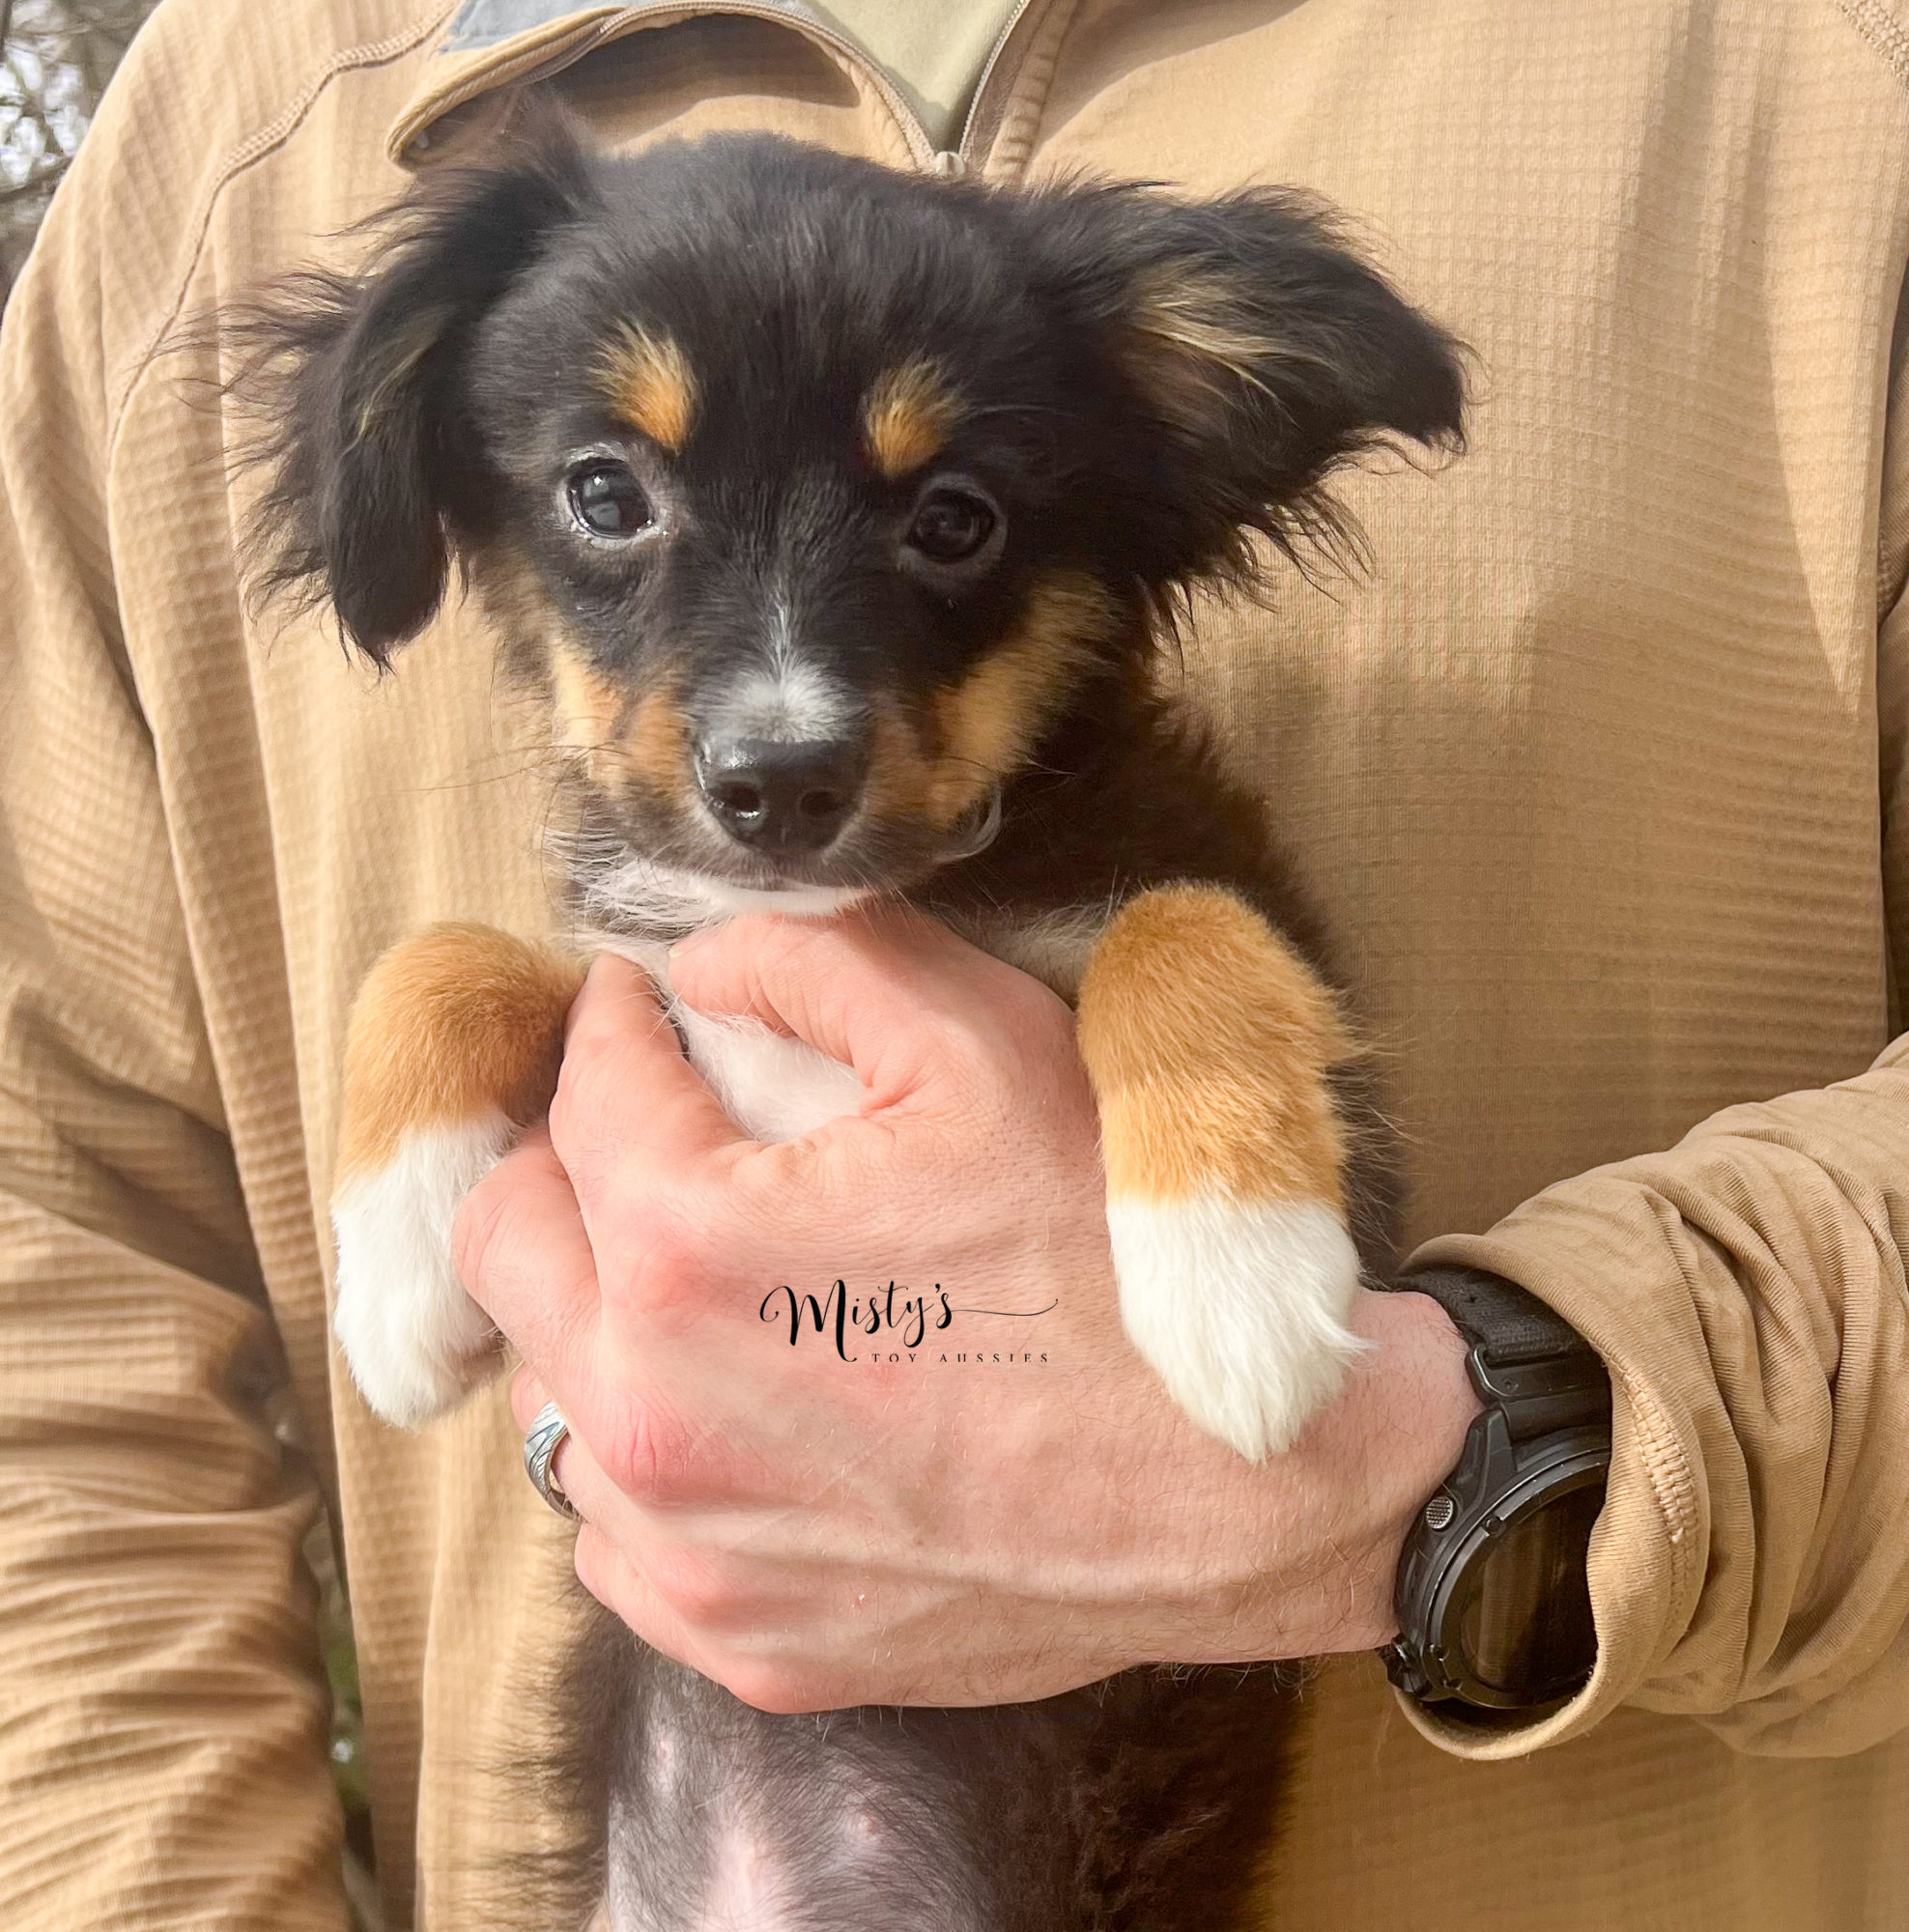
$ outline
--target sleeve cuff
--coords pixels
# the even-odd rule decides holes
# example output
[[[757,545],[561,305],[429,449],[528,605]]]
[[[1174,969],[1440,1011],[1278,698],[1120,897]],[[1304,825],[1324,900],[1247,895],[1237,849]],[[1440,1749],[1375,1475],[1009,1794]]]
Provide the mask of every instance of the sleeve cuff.
[[[1493,1761],[1522,1756],[1585,1732],[1620,1704],[1651,1701],[1645,1688],[1694,1610],[1703,1577],[1695,1554],[1703,1546],[1699,1485],[1694,1477],[1694,1442],[1673,1425],[1669,1410],[1655,1395],[1653,1370],[1701,1339],[1657,1333],[1675,1324],[1677,1289],[1648,1298],[1649,1318],[1638,1319],[1638,1285],[1664,1273],[1663,1244],[1640,1240],[1623,1217],[1585,1214],[1540,1196],[1485,1236],[1440,1237],[1414,1252],[1404,1271],[1453,1264],[1486,1269],[1517,1283],[1551,1308],[1589,1342],[1607,1365],[1612,1381],[1612,1459],[1605,1505],[1594,1528],[1586,1565],[1599,1655],[1586,1686],[1567,1703],[1524,1721],[1455,1705],[1424,1705],[1400,1693],[1400,1706],[1414,1728],[1442,1749],[1469,1759]]]

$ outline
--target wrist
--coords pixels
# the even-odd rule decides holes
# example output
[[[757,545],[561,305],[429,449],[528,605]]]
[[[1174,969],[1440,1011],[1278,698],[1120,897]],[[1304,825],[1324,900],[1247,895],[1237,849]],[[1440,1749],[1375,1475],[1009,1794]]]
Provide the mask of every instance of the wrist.
[[[1239,1526],[1235,1547],[1251,1579],[1217,1611],[1206,1662],[1235,1662],[1365,1650],[1383,1644],[1395,1634],[1394,1588],[1407,1530],[1461,1456],[1467,1430],[1482,1406],[1466,1371],[1466,1345],[1441,1306],[1419,1293],[1361,1292],[1349,1323],[1369,1349],[1353,1366],[1340,1394],[1289,1453],[1256,1465],[1230,1459],[1239,1493],[1220,1501],[1211,1520]]]
[[[1407,1533],[1422,1508],[1460,1459],[1467,1432],[1482,1406],[1466,1370],[1467,1342],[1439,1302],[1418,1293],[1364,1291],[1350,1323],[1373,1350],[1355,1369],[1334,1423],[1335,1461],[1351,1520],[1362,1529],[1358,1559],[1345,1580],[1346,1629],[1332,1650],[1363,1650],[1384,1643],[1396,1634],[1395,1585]]]
[[[1602,1506],[1610,1459],[1610,1382],[1603,1362],[1570,1324],[1515,1282],[1485,1270],[1436,1265],[1411,1273],[1410,1285],[1439,1302],[1466,1341],[1467,1376],[1484,1402],[1459,1461],[1408,1533],[1396,1598],[1401,1634],[1382,1651],[1394,1686],[1421,1703],[1454,1702],[1471,1722],[1517,1721],[1577,1694],[1594,1668],[1597,1642],[1586,1568],[1589,1540]]]

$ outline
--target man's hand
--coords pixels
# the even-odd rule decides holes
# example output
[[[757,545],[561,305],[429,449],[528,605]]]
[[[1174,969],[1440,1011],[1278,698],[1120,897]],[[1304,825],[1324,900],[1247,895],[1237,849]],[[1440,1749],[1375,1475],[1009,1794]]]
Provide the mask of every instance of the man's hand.
[[[556,1473],[584,1518],[575,1559],[583,1582],[648,1642],[766,1710],[1021,1701],[1091,1682],[1135,1662],[1240,1661],[1370,1647],[1390,1636],[1392,1573],[1410,1516],[1455,1463],[1474,1407],[1457,1336],[1437,1305],[1418,1295],[1364,1294],[1353,1325],[1376,1345],[1293,1452],[1256,1466],[1192,1428],[1123,1335],[1110,1264],[1095,1109],[1065,1006],[1040,985],[919,917],[898,912],[824,924],[748,919],[679,945],[671,958],[678,992],[700,1011],[748,1014],[853,1066],[868,1091],[861,1114],[788,1145],[745,1139],[684,1059],[644,976],[613,955],[599,958],[575,1008],[552,1115],[469,1198],[457,1223],[458,1269],[528,1365],[513,1395],[520,1424],[551,1394],[571,1423]],[[882,1303],[881,1333],[848,1324],[839,1351],[829,1296],[840,1279],[850,1301]],[[790,1344],[790,1310],[812,1294],[832,1321]],[[925,1327],[905,1307],[926,1295]]]

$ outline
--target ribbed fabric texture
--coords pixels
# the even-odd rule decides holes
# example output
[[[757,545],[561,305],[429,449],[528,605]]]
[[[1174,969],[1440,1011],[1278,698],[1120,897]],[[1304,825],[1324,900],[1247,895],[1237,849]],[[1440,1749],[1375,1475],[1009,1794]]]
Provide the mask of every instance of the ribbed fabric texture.
[[[1272,611],[1203,605],[1181,671],[1342,937],[1411,1149],[1414,1235],[1525,1283],[1594,1340],[1613,1369],[1617,1463],[1591,1567],[1603,1656],[1589,1690],[1537,1730],[1484,1739],[1404,1713],[1366,1658],[1321,1671],[1268,1916],[1287,1932],[1401,1923],[1432,1932],[1881,1932],[1909,1923],[1909,1060],[1886,1053],[1908,952],[1909,462],[1893,334],[1909,244],[1909,30],[1885,0],[1212,1],[1040,0],[983,121],[996,178],[1087,170],[1223,189],[1248,180],[1304,183],[1345,206],[1381,260],[1479,354],[1472,454],[1436,476],[1396,466],[1348,482],[1375,558],[1363,581],[1287,585]],[[529,715],[493,680],[493,639],[454,607],[376,685],[316,619],[247,624],[236,587],[214,354],[152,355],[172,325],[302,259],[350,260],[342,230],[403,185],[387,148],[424,129],[426,166],[478,128],[496,82],[581,49],[569,26],[478,53],[434,54],[449,6],[400,0],[166,0],[117,79],[0,329],[0,1922],[25,1932],[341,1925],[318,1658],[297,1551],[322,1486],[333,1491],[351,1565],[383,1876],[398,1923],[506,1927],[497,1864],[537,1833],[494,1776],[534,1726],[538,1665],[562,1640],[566,1537],[524,1483],[500,1389],[415,1437],[372,1423],[327,1352],[324,1224],[346,1005],[381,949],[434,917],[547,925],[534,837],[546,789]],[[860,76],[785,27],[727,17],[633,31],[551,81],[615,141],[720,126],[774,126],[902,164],[921,152]],[[281,1453],[263,1409],[283,1355],[317,1466]]]

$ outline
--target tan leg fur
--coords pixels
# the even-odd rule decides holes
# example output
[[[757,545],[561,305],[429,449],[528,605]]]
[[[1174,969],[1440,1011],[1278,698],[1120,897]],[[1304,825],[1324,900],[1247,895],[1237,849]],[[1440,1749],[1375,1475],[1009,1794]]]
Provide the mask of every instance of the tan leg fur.
[[[1345,1326],[1359,1269],[1344,1216],[1344,1140],[1327,1075],[1353,1049],[1330,991],[1269,925],[1231,892],[1191,884],[1147,891],[1123,907],[1093,949],[1078,1000],[1080,1046],[1100,1106],[1111,1231],[1124,1317],[1130,1336],[1197,1423],[1253,1459],[1283,1449],[1337,1388],[1357,1345]]]
[[[385,1419],[411,1427],[447,1409],[488,1373],[496,1350],[490,1324],[465,1294],[450,1266],[449,1233],[458,1205],[522,1128],[545,1111],[556,1088],[565,1017],[584,976],[578,962],[490,927],[446,923],[419,933],[383,955],[359,991],[349,1025],[339,1154],[331,1207],[338,1259],[334,1327],[360,1391]]]

